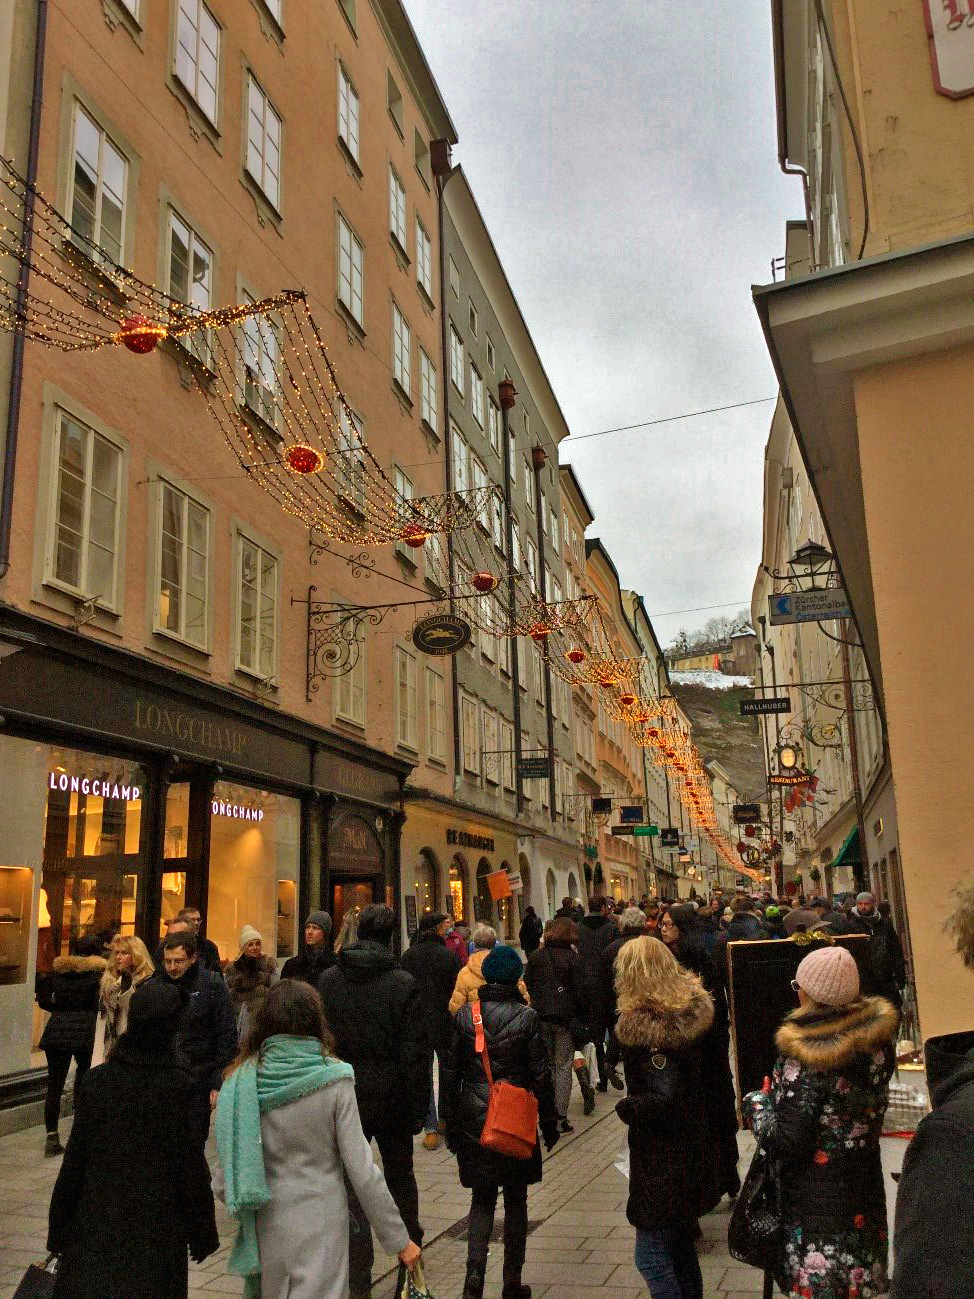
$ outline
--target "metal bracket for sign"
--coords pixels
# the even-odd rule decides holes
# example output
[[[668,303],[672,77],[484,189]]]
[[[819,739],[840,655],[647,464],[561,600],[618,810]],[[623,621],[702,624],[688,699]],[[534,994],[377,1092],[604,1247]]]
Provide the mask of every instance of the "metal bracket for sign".
[[[353,578],[370,578],[375,570],[375,557],[367,549],[363,549],[352,555],[344,555],[333,549],[328,542],[319,539],[312,531],[309,535],[310,561],[312,565],[316,565],[320,556],[326,554],[333,558],[340,560],[350,567]]]
[[[839,750],[845,746],[840,723],[842,718],[835,722],[804,724],[797,721],[788,723],[782,726],[779,737],[780,745],[801,745],[803,741],[822,749],[834,748]]]
[[[840,680],[830,680],[806,682],[798,681],[777,682],[777,686],[754,684],[753,689],[761,692],[791,688],[798,690],[815,704],[827,706],[841,712],[847,711],[847,703],[845,693],[845,683]],[[869,678],[852,678],[848,683],[851,688],[853,711],[869,711],[875,709],[875,701],[871,682]]]
[[[313,597],[317,587],[310,584],[306,600],[291,598],[291,605],[307,604],[307,620],[306,699],[311,702],[323,679],[342,677],[352,671],[360,659],[364,637],[362,633],[366,625],[378,626],[388,614],[401,607],[399,603],[371,606],[363,606],[344,603],[316,601]]]

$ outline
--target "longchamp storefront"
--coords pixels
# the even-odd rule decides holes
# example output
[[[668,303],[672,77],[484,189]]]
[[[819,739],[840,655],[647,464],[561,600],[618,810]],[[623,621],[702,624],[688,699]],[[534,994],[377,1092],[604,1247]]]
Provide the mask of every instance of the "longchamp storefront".
[[[0,1016],[0,1109],[33,1097],[42,1083],[43,1056],[35,1050],[43,1020],[34,1000],[35,979],[81,934],[138,934],[153,950],[168,918],[186,904],[201,908],[206,932],[226,960],[236,957],[241,926],[256,925],[269,951],[281,960],[296,953],[304,911],[320,904],[333,912],[337,928],[347,907],[398,898],[403,785],[411,766],[237,694],[7,609],[0,612]]]

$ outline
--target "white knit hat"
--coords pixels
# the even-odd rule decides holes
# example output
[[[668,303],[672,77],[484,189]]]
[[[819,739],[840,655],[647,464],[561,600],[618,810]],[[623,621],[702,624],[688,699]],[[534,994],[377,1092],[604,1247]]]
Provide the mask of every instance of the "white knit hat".
[[[262,935],[252,925],[245,925],[242,929],[240,935],[240,945],[241,951],[249,943],[256,940],[262,941]]]
[[[843,947],[835,946],[822,948],[807,955],[798,966],[795,978],[799,986],[817,1003],[824,1006],[845,1006],[859,997],[860,988],[858,968],[852,955]]]

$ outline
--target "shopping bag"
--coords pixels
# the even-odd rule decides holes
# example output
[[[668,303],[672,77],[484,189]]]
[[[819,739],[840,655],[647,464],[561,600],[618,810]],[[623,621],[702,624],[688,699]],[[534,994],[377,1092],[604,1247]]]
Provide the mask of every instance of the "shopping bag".
[[[399,1299],[433,1299],[425,1280],[421,1259],[416,1262],[413,1272],[406,1271]]]
[[[32,1263],[27,1269],[12,1299],[49,1299],[53,1295],[56,1283],[58,1260],[56,1256],[50,1256],[45,1263]]]

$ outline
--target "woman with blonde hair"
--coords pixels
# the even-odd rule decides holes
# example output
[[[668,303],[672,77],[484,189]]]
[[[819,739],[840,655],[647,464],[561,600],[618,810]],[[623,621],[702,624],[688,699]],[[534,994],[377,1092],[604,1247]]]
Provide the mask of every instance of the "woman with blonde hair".
[[[702,1066],[703,1040],[714,1019],[713,1003],[698,977],[682,968],[667,947],[652,936],[633,938],[620,949],[615,963],[615,987],[619,1011],[616,1033],[621,1048],[628,1094],[615,1108],[629,1128],[630,1185],[626,1216],[636,1229],[635,1264],[645,1280],[652,1299],[703,1299],[703,1282],[694,1244],[698,1218],[718,1203],[715,1154],[709,1136]]]
[[[101,978],[99,1004],[91,1066],[103,1064],[109,1057],[117,1039],[127,1030],[129,1004],[136,988],[154,973],[154,966],[144,942],[136,936],[124,936],[119,934],[112,938],[107,966]]]

